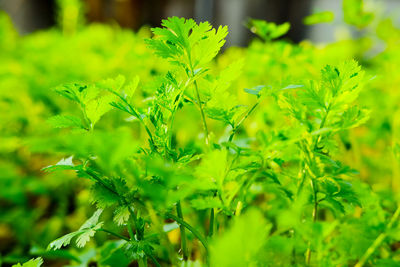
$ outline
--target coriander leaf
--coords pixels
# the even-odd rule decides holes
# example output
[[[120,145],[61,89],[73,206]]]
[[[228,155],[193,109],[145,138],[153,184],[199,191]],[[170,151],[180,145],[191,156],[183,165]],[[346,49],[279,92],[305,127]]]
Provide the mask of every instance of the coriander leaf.
[[[22,264],[22,265],[19,263],[12,266],[13,267],[40,267],[43,263],[43,259],[39,257],[39,258],[29,260],[28,262]]]
[[[47,122],[55,128],[61,128],[74,127],[83,129],[85,128],[82,123],[82,120],[79,118],[74,116],[64,115],[58,115],[50,118]]]
[[[321,11],[323,12],[318,12],[308,16],[303,19],[303,23],[306,25],[312,25],[322,23],[328,23],[333,21],[334,19],[334,13],[330,11]]]

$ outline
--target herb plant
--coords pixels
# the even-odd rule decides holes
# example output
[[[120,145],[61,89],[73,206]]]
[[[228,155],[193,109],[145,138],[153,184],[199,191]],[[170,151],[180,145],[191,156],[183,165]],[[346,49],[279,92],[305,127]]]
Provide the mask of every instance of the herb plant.
[[[399,241],[399,172],[400,144],[398,99],[399,31],[392,20],[370,12],[362,1],[344,0],[343,20],[360,33],[360,39],[338,41],[324,46],[315,46],[308,42],[293,44],[281,38],[290,28],[288,22],[280,25],[259,20],[249,20],[248,27],[259,37],[246,48],[229,48],[221,53],[228,31],[227,27],[214,28],[207,22],[197,23],[191,19],[172,17],[162,21],[162,27],[151,29],[153,37],[144,29],[137,34],[97,25],[84,26],[78,1],[59,1],[64,8],[59,13],[60,29],[21,38],[14,32],[5,16],[0,17],[0,46],[9,52],[0,56],[9,68],[0,68],[0,86],[16,90],[0,90],[0,111],[15,110],[11,115],[0,115],[5,124],[0,125],[0,155],[1,185],[13,189],[0,194],[0,218],[8,219],[0,224],[0,241],[4,238],[1,230],[11,228],[19,242],[11,251],[0,246],[0,263],[27,262],[16,266],[40,266],[53,262],[73,266],[205,266],[397,266],[400,258]],[[325,11],[306,17],[305,24],[328,23],[336,18],[332,13]],[[371,58],[374,42],[378,37],[387,47]],[[77,54],[76,61],[63,60],[66,46]],[[75,8],[78,13],[74,20],[66,20],[67,8]],[[32,210],[29,199],[39,207]]]

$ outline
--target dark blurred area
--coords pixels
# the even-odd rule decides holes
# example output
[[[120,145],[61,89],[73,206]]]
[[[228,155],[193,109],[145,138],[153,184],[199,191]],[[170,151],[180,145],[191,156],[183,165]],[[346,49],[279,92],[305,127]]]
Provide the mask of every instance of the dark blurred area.
[[[193,18],[197,21],[208,21],[215,25],[228,25],[230,29],[228,44],[233,45],[246,45],[252,34],[244,26],[245,21],[250,17],[278,23],[289,21],[292,25],[288,38],[295,42],[302,40],[305,36],[305,28],[301,22],[303,17],[310,13],[313,0],[83,0],[85,8],[85,17],[88,22],[117,23],[123,27],[138,30],[142,25],[159,26],[161,19],[171,16],[179,16],[189,18]],[[56,0],[0,0],[0,8],[10,15],[14,23],[21,34],[25,34],[33,31],[50,27],[56,23]]]
[[[159,26],[162,19],[171,16],[177,16],[189,18],[194,18],[197,22],[204,21],[209,21],[215,26],[228,25],[230,32],[227,38],[227,45],[246,46],[253,35],[244,25],[248,18],[261,19],[277,23],[290,22],[291,28],[286,37],[296,43],[307,38],[315,42],[329,42],[334,40],[335,27],[340,24],[325,24],[306,26],[302,23],[303,18],[315,11],[328,10],[334,11],[337,16],[341,18],[342,0],[80,0],[84,6],[85,19],[89,22],[116,23],[122,27],[136,30],[144,25]],[[58,1],[80,1],[74,0],[0,0],[0,8],[10,15],[16,27],[22,35],[36,30],[48,28],[56,24]],[[378,2],[386,8],[382,12],[392,13],[400,7],[400,0],[383,0]]]

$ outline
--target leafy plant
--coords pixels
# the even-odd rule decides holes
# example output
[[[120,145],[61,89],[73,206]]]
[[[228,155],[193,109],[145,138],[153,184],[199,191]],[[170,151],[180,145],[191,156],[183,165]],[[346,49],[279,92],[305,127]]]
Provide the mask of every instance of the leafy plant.
[[[23,266],[40,266],[43,257],[47,263],[74,266],[128,266],[132,264],[162,266],[192,265],[197,266],[397,266],[399,258],[399,182],[399,95],[396,89],[400,83],[397,73],[400,55],[397,48],[399,36],[394,20],[373,15],[362,1],[344,1],[344,21],[363,29],[360,39],[338,41],[324,46],[303,42],[297,45],[280,39],[289,29],[288,23],[280,25],[253,19],[250,29],[262,38],[255,40],[246,48],[230,48],[220,54],[228,31],[226,27],[213,28],[209,23],[174,17],[163,20],[161,28],[152,28],[153,38],[145,29],[136,34],[104,26],[83,24],[79,1],[59,1],[65,7],[60,13],[61,28],[20,38],[5,17],[0,17],[0,46],[8,53],[1,53],[0,82],[0,98],[1,121],[0,152],[1,186],[10,189],[0,192],[0,249],[3,263],[27,262]],[[333,14],[325,11],[305,19],[306,25],[331,21]],[[76,61],[66,60],[63,53],[67,47],[76,54]],[[376,54],[377,39],[386,44],[384,50]],[[66,20],[69,10],[75,10],[73,20]]]

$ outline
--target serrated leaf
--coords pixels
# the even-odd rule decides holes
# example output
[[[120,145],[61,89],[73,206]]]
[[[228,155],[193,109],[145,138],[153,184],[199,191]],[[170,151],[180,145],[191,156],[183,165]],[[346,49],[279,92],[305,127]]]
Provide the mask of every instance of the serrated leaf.
[[[68,234],[51,242],[48,247],[49,250],[53,249],[54,250],[60,249],[61,247],[66,246],[70,244],[73,238],[77,237],[76,243],[78,247],[83,247],[89,241],[91,237],[93,237],[97,230],[101,228],[103,224],[102,222],[98,223],[99,218],[103,210],[99,208],[79,229],[79,230]]]
[[[144,240],[137,241],[133,240],[124,244],[123,249],[126,256],[131,260],[137,260],[146,256],[146,254],[151,254],[153,249],[151,245],[148,241]]]
[[[210,62],[217,54],[225,42],[225,38],[228,32],[226,27],[220,27],[216,30],[207,22],[203,22],[198,24],[194,21],[195,20],[175,17],[171,17],[162,21],[162,26],[165,28],[153,28],[152,30],[155,36],[153,39],[145,40],[151,49],[153,49],[158,56],[168,59],[173,63],[183,66],[188,70],[195,70]]]
[[[135,76],[130,83],[127,84],[123,89],[124,93],[126,94],[128,98],[131,98],[135,92],[138,86],[139,82],[140,81],[139,76]]]
[[[86,114],[88,118],[91,122],[92,126],[93,127],[102,116],[110,110],[111,110],[112,106],[110,104],[115,101],[116,97],[115,95],[108,94],[95,99],[87,103],[85,110]]]
[[[96,232],[94,229],[88,229],[84,231],[79,235],[78,236],[76,242],[78,248],[81,248],[85,246],[86,244],[90,239],[90,238],[94,236]],[[98,227],[100,229],[102,224],[99,224]]]
[[[126,80],[124,76],[123,75],[119,75],[115,78],[109,78],[101,81],[97,83],[97,86],[103,89],[119,93]]]
[[[54,249],[52,250],[57,250],[64,246],[66,246],[70,244],[72,239],[82,233],[82,231],[77,231],[65,235],[51,242],[48,247],[49,250]]]
[[[40,267],[43,263],[43,259],[39,257],[39,258],[29,260],[28,262],[24,263],[22,265],[19,263],[11,266],[14,267]]]
[[[92,185],[91,190],[92,195],[93,203],[96,203],[97,207],[101,209],[103,209],[119,203],[120,199],[117,195],[106,188],[100,184],[96,183]]]
[[[94,228],[98,223],[99,218],[103,211],[102,209],[98,209],[85,223],[81,226],[79,230],[83,230],[91,228]]]
[[[125,206],[121,206],[116,209],[114,213],[114,219],[113,219],[115,223],[119,226],[126,224],[126,223],[129,219],[130,215],[129,207]]]
[[[74,116],[64,115],[58,115],[50,118],[47,122],[55,128],[62,128],[73,127],[85,129],[80,118]]]

